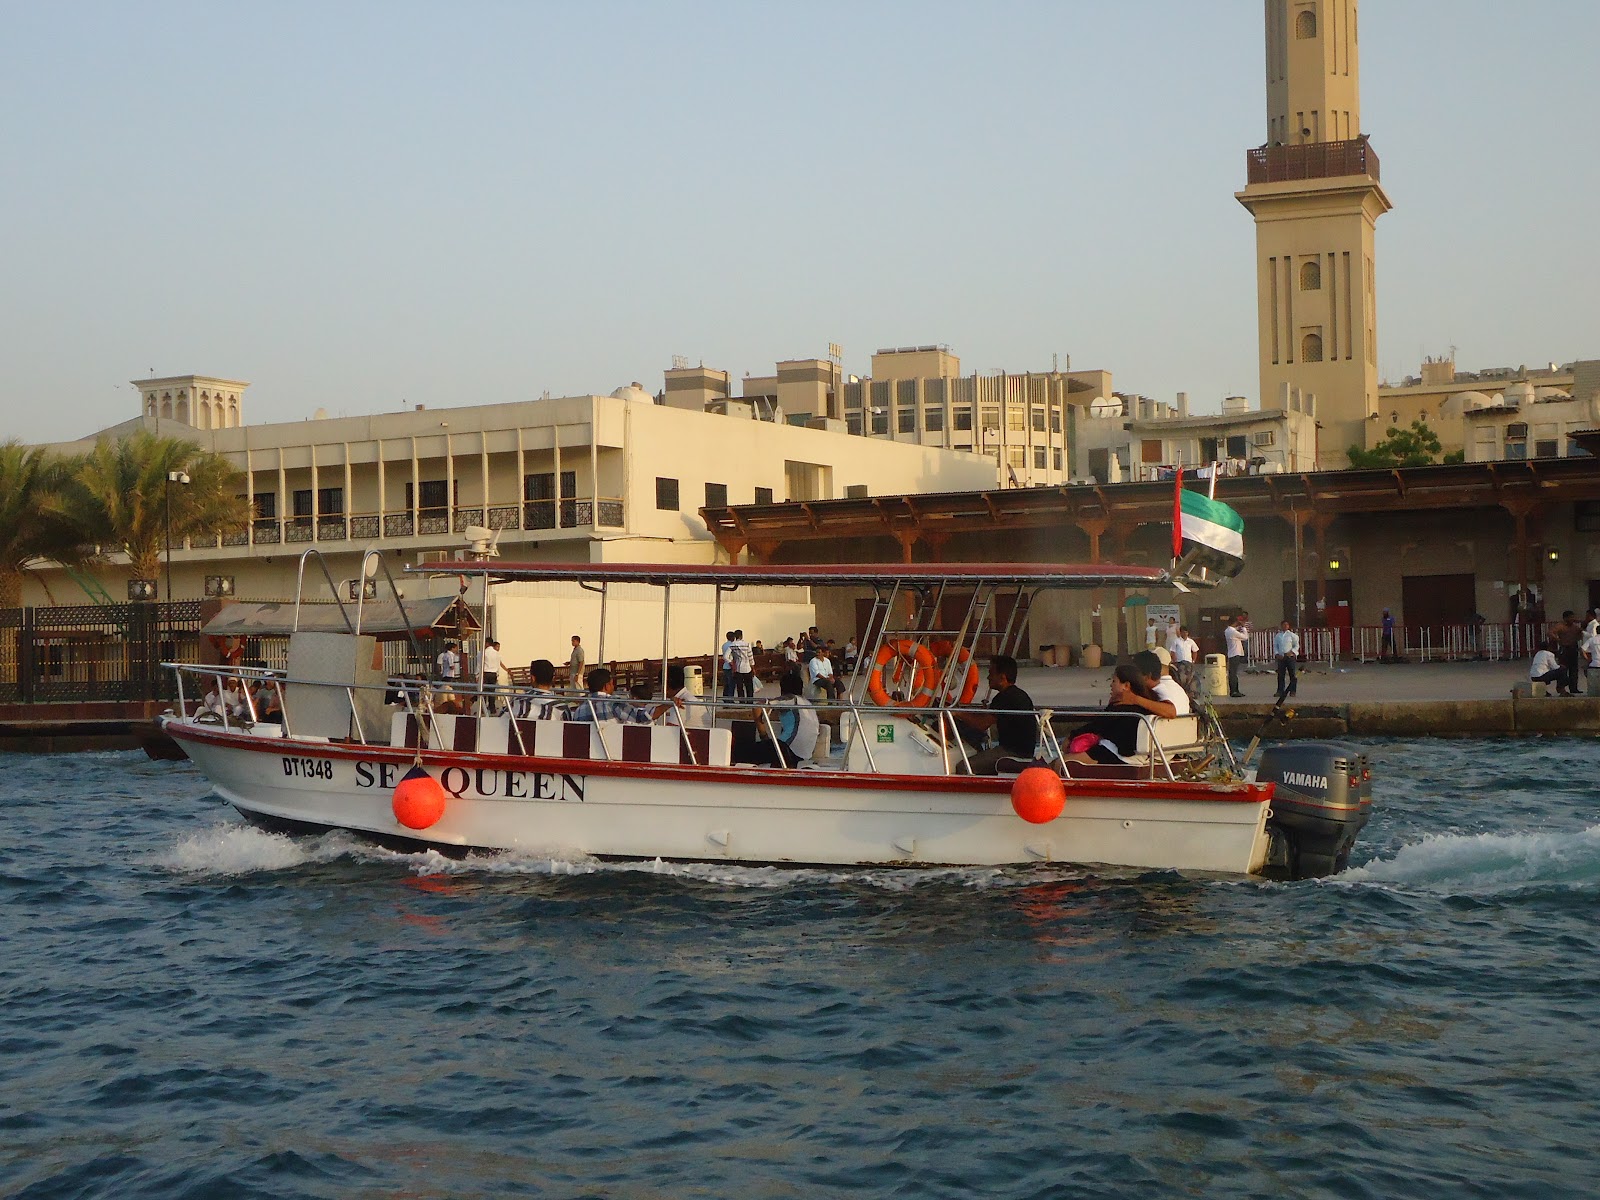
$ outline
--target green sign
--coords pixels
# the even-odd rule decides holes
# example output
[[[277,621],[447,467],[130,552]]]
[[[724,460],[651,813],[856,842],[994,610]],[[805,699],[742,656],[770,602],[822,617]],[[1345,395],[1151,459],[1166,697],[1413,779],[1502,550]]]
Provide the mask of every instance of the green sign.
[[[879,724],[877,727],[877,735],[876,739],[878,743],[893,743],[895,739],[895,729],[893,724]]]

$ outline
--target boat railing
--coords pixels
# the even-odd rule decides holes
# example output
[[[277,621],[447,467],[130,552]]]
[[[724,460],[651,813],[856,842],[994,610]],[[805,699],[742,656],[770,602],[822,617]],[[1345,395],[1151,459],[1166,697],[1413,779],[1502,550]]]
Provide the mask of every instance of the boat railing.
[[[388,700],[387,710],[413,715],[422,726],[431,728],[438,716],[516,716],[519,702],[535,698],[569,716],[591,696],[579,689],[557,689],[536,693],[503,685],[476,686],[469,680],[423,680],[398,675],[382,684],[340,683],[290,677],[285,673],[264,668],[169,662],[162,664],[177,675],[177,714],[199,720],[209,712],[224,729],[250,729],[265,723],[281,724],[284,737],[295,737],[289,698],[296,686],[338,691],[345,695],[352,721],[351,740],[362,746],[389,745],[387,729],[369,732],[361,719],[357,693],[382,691]],[[903,719],[937,735],[947,775],[971,773],[968,738],[974,730],[962,728],[962,716],[995,715],[986,705],[878,705],[847,694],[820,708],[850,719],[849,733],[840,742],[847,758],[852,744],[859,744],[870,773],[882,773],[866,725],[890,718]],[[736,705],[718,697],[678,701],[656,697],[646,700],[615,697],[639,709],[654,709],[653,725],[676,725],[691,765],[701,765],[688,732],[694,728],[709,728],[732,712],[754,722],[774,743],[779,739],[774,713],[785,707],[773,698],[754,698]],[[1057,720],[1090,722],[1105,716],[1105,709],[1034,709],[1039,727],[1035,761],[1063,765],[1068,757],[1054,726]],[[1150,778],[1178,779],[1182,756],[1172,754],[1160,735],[1162,719],[1147,713],[1123,713],[1144,726],[1147,751],[1136,765]],[[237,679],[242,693],[241,712],[230,712],[228,703],[212,709],[197,701],[192,715],[185,676],[215,681],[218,697],[223,696],[225,680]],[[1213,712],[1195,712],[1202,742],[1233,765],[1234,759]],[[253,686],[270,682],[279,693],[278,720],[262,717]],[[531,754],[518,719],[510,721],[510,734],[520,754]],[[603,761],[612,759],[612,750],[604,737],[597,739]],[[702,714],[703,726],[690,713]],[[689,712],[678,715],[680,705]]]

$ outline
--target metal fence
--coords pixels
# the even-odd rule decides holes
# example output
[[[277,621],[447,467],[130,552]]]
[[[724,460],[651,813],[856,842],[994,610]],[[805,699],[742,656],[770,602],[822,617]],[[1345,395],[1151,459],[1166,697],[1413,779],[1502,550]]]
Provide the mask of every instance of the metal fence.
[[[0,701],[16,703],[163,700],[176,697],[176,679],[159,665],[164,661],[199,662],[201,646],[201,601],[73,606],[47,606],[0,609]]]

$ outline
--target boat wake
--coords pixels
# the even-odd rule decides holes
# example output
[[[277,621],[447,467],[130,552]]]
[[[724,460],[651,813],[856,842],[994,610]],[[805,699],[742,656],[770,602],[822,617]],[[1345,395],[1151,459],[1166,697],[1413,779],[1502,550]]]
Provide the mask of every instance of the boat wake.
[[[1600,824],[1575,833],[1536,833],[1457,835],[1435,835],[1403,848],[1390,859],[1378,860],[1347,871],[1329,882],[1344,884],[1396,884],[1461,894],[1489,894],[1546,888],[1592,888],[1600,885]]]
[[[149,865],[162,870],[202,876],[231,876],[284,871],[337,861],[400,866],[419,876],[520,876],[649,875],[729,888],[780,889],[811,885],[857,885],[885,891],[905,891],[924,886],[999,888],[1084,879],[1085,871],[1076,868],[922,867],[810,867],[758,866],[711,862],[603,861],[576,850],[549,848],[536,851],[483,852],[456,859],[432,850],[407,852],[385,849],[344,833],[298,836],[268,832],[242,822],[227,822],[185,836],[150,858]]]

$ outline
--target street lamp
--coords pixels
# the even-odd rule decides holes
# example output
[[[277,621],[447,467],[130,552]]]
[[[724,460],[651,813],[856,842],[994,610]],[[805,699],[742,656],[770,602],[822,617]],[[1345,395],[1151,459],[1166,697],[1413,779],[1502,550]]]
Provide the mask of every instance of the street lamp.
[[[190,477],[186,472],[179,470],[168,470],[167,475],[167,487],[164,494],[165,506],[165,565],[166,587],[165,594],[168,604],[172,601],[171,566],[171,495],[172,485],[187,486],[191,483]]]

